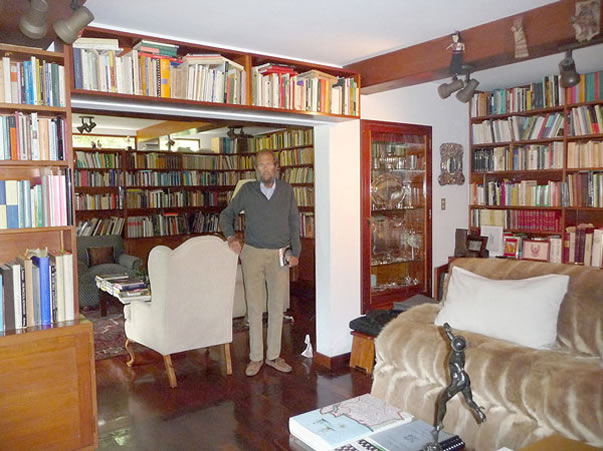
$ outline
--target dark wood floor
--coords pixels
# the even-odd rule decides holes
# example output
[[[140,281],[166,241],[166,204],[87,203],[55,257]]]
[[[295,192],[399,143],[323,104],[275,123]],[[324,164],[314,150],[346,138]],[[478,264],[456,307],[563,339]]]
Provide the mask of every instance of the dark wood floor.
[[[361,371],[345,369],[333,372],[312,364],[312,360],[301,356],[305,335],[309,333],[314,344],[314,300],[292,299],[291,312],[295,319],[293,324],[285,324],[282,355],[293,367],[292,374],[283,374],[265,365],[257,376],[249,378],[243,374],[248,357],[248,332],[236,333],[231,349],[233,368],[233,376],[223,376],[219,354],[193,351],[172,356],[179,387],[170,390],[161,357],[151,351],[141,354],[135,367],[131,369],[125,366],[126,356],[100,361],[96,363],[99,433],[99,449],[172,450],[259,450],[288,449],[288,417],[371,391],[371,378]]]

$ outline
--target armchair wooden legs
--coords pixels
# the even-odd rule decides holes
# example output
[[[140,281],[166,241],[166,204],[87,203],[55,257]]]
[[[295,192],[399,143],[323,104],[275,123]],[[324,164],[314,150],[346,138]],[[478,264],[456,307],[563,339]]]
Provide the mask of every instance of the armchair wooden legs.
[[[226,370],[226,374],[228,375],[232,375],[232,367],[230,349],[230,343],[225,343],[224,346],[224,355]]]
[[[169,354],[167,355],[163,355],[163,358],[167,373],[168,373],[168,377],[170,388],[174,388],[177,387],[177,382],[175,372],[172,364],[171,357]]]
[[[131,358],[126,363],[128,367],[132,367],[135,361],[135,355],[133,350],[130,346],[132,342],[128,339],[126,339],[125,346],[125,348]]]

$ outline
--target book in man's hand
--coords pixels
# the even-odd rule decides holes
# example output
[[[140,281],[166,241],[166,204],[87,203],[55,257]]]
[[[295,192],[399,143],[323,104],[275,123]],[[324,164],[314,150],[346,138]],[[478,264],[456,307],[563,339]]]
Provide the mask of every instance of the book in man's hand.
[[[330,450],[365,437],[370,434],[410,422],[414,416],[388,404],[384,401],[369,394],[357,397],[289,418],[289,429],[291,434],[306,445],[317,451]]]
[[[290,259],[292,255],[291,249],[289,245],[285,247],[279,249],[279,263],[281,267],[288,266],[289,266]]]

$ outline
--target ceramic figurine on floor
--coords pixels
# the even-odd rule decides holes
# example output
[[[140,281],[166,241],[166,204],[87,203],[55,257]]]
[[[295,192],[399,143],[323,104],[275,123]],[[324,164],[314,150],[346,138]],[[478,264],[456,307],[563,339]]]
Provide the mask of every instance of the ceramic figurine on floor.
[[[458,75],[463,73],[463,55],[465,47],[464,43],[462,41],[460,32],[455,32],[452,36],[453,42],[446,49],[452,49],[452,57],[449,70],[450,73]]]
[[[486,417],[481,407],[476,404],[472,397],[469,375],[464,371],[465,359],[464,351],[467,345],[464,337],[452,334],[452,328],[448,323],[444,323],[443,327],[446,335],[450,341],[452,350],[448,359],[448,368],[450,373],[451,383],[440,393],[437,404],[436,420],[433,433],[434,442],[425,446],[424,451],[437,451],[441,450],[438,439],[439,432],[443,427],[443,421],[446,411],[446,403],[457,394],[461,392],[470,408],[474,411],[477,416],[478,423],[486,422]]]

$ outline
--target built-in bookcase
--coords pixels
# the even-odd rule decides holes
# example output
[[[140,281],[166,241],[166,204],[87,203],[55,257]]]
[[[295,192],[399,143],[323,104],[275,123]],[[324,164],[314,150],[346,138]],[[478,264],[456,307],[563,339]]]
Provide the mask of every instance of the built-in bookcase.
[[[470,130],[472,138],[471,152],[470,203],[469,224],[472,232],[479,233],[480,226],[502,226],[506,233],[524,238],[551,241],[551,260],[600,266],[600,262],[586,261],[590,252],[583,252],[588,233],[592,247],[594,230],[603,227],[603,72],[582,75],[580,84],[572,88],[561,88],[558,75],[546,77],[540,82],[525,86],[475,94],[471,104]],[[576,230],[585,230],[584,236],[576,238]]]

